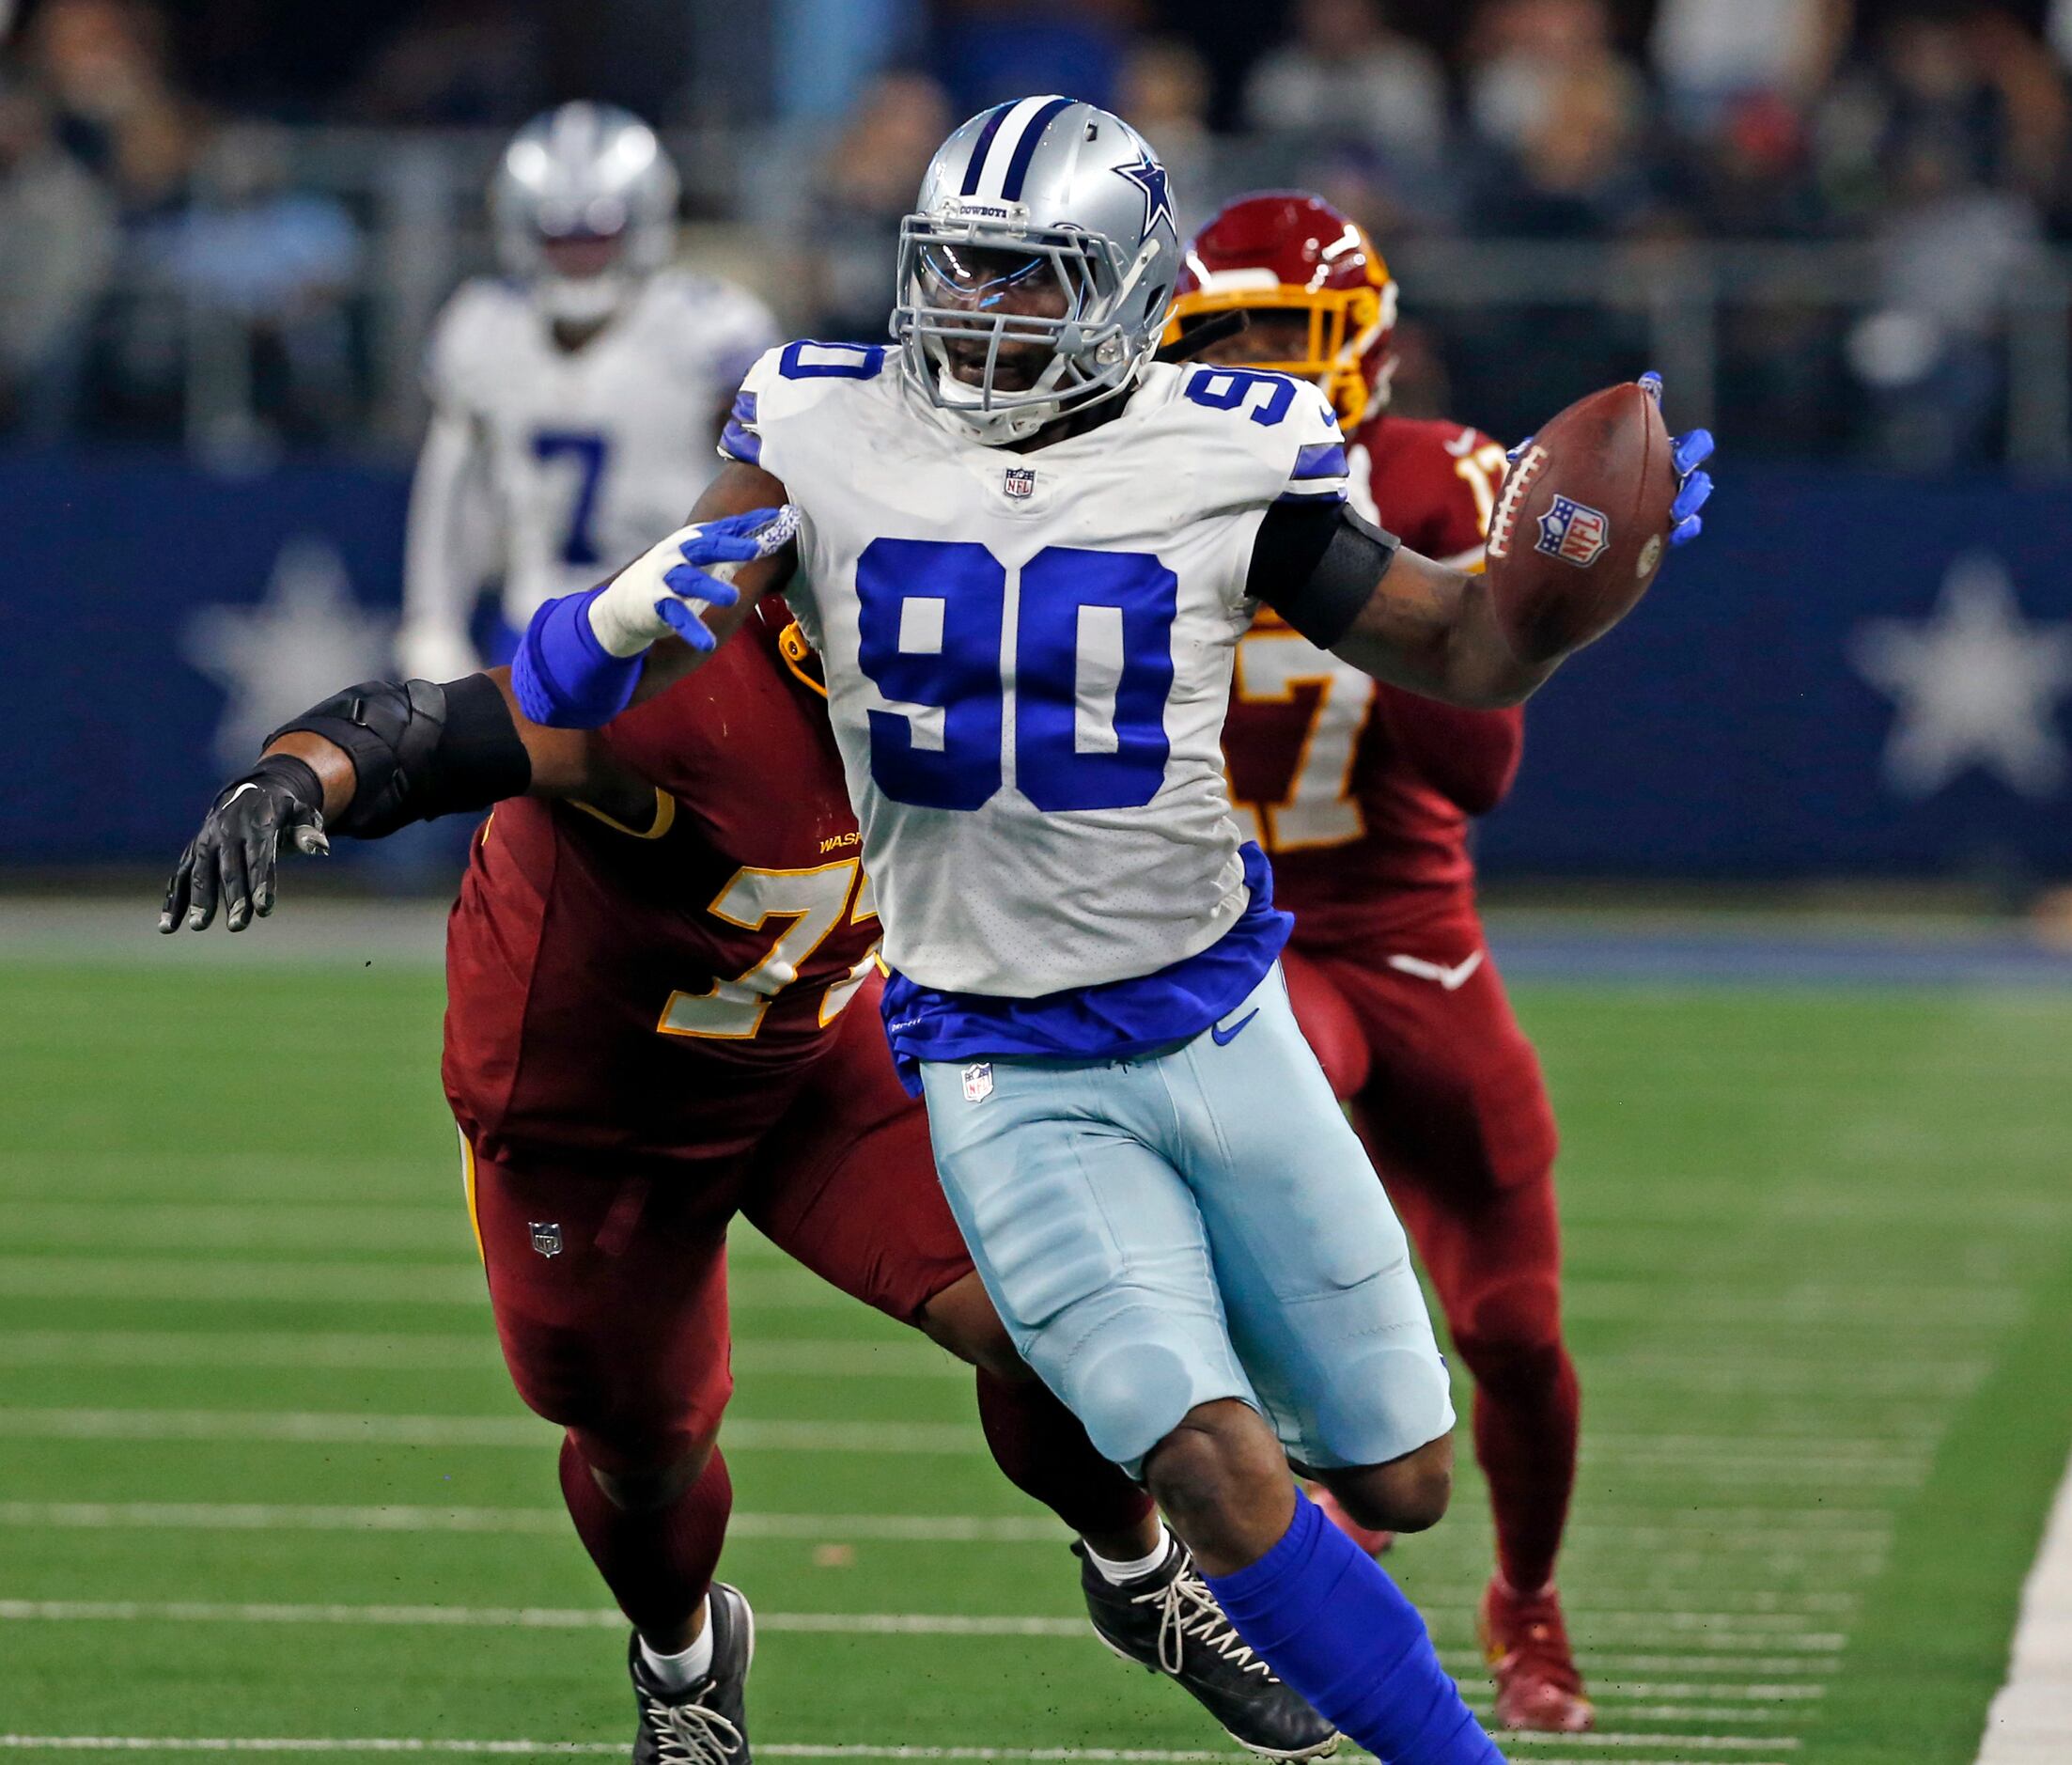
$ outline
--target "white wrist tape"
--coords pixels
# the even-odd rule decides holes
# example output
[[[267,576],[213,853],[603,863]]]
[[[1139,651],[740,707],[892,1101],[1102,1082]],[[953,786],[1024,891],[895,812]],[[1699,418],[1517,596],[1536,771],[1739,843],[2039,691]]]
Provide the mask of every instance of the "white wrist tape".
[[[671,631],[656,608],[661,602],[675,600],[701,617],[714,604],[697,596],[678,594],[665,580],[667,573],[687,562],[683,548],[694,545],[704,532],[703,523],[693,523],[670,534],[620,571],[589,605],[589,620],[594,636],[608,654],[624,659],[640,653]],[[795,538],[802,521],[801,510],[787,503],[754,535],[757,548],[756,559],[719,561],[695,567],[717,582],[730,583],[745,563],[770,556]]]

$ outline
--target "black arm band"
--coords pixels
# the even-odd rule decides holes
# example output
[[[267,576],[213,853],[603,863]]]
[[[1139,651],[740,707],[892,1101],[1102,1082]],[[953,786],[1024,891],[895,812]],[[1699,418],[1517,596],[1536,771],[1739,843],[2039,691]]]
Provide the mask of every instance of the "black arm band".
[[[344,749],[353,764],[356,783],[351,804],[331,825],[357,837],[378,838],[413,821],[482,807],[524,791],[532,782],[530,758],[497,685],[478,673],[443,685],[421,680],[362,683],[319,705],[272,733],[268,743],[289,732],[308,731]]]
[[[298,757],[286,754],[265,755],[242,778],[226,787],[219,798],[219,803],[228,799],[246,779],[278,782],[298,803],[320,810],[324,798],[322,785],[313,768]]]
[[[1255,539],[1247,581],[1247,595],[1272,607],[1290,626],[1318,648],[1329,649],[1342,639],[1370,598],[1401,542],[1341,502],[1276,503],[1269,508]]]

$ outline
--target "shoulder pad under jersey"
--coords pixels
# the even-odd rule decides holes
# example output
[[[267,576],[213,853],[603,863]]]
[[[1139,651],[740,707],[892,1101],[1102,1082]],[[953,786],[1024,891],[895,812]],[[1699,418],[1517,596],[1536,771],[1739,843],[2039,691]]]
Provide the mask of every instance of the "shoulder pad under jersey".
[[[1174,409],[1184,414],[1195,452],[1195,470],[1211,472],[1230,506],[1266,506],[1278,502],[1340,502],[1346,498],[1348,466],[1344,440],[1329,398],[1315,384],[1286,375],[1253,368],[1190,364],[1178,368]]]
[[[766,351],[743,378],[720,442],[721,456],[762,468],[781,478],[786,477],[786,427],[791,420],[826,404],[863,383],[876,381],[886,369],[887,346],[822,342],[805,338]]]
[[[488,392],[509,373],[513,327],[537,322],[530,301],[522,290],[501,279],[479,277],[465,282],[452,294],[433,322],[422,371],[427,397],[437,406],[472,408],[485,402]]]

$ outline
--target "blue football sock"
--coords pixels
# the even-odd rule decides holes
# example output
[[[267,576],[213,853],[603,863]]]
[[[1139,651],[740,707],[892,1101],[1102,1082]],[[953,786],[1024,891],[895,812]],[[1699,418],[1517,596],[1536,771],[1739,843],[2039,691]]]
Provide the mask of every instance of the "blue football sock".
[[[1280,1541],[1258,1562],[1229,1575],[1206,1578],[1230,1620],[1247,1644],[1319,1712],[1389,1765],[1503,1765],[1503,1757],[1473,1717],[1439,1659],[1420,1616],[1383,1570],[1326,1520],[1316,1506],[1298,1491],[1294,1521]]]

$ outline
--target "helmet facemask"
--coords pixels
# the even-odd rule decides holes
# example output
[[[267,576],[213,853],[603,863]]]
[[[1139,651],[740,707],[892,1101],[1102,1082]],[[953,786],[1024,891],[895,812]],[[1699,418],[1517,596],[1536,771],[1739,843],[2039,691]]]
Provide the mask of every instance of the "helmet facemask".
[[[1073,226],[1043,227],[992,217],[911,214],[902,223],[897,271],[898,298],[890,325],[911,383],[987,446],[1025,439],[1063,415],[1087,408],[1129,387],[1155,346],[1156,335],[1132,339],[1119,318],[1156,255],[1150,243],[1130,262],[1113,239]],[[1041,316],[1002,309],[1035,288],[1057,290],[1058,316]],[[1016,373],[1013,363],[1023,350],[1046,351],[1048,358],[1034,374]],[[960,378],[957,367],[973,366],[980,344],[974,378]]]

